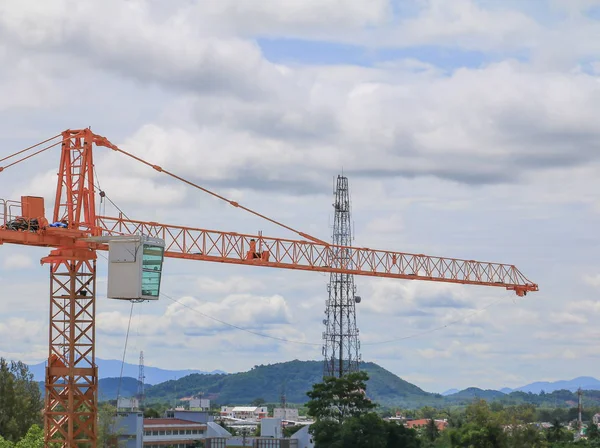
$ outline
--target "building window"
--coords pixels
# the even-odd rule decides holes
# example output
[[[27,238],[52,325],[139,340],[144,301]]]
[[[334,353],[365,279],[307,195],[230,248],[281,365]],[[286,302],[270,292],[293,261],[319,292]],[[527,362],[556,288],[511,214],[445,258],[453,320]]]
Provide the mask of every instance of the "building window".
[[[159,432],[157,431],[152,431],[152,435],[154,436],[158,436],[159,434]]]

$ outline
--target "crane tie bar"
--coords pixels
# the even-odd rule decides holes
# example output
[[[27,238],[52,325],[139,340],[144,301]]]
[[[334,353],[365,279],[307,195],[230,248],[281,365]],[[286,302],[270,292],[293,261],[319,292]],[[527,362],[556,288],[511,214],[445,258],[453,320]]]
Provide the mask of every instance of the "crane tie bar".
[[[329,243],[307,234],[284,224],[242,205],[235,201],[226,198],[210,190],[171,172],[158,165],[150,163],[143,159],[128,152],[121,149],[107,140],[105,137],[97,137],[96,144],[104,146],[121,153],[160,172],[164,173],[184,183],[198,189],[219,199],[230,204],[234,207],[239,208],[254,215],[295,233],[302,237],[312,241],[312,242],[326,246],[329,246]]]

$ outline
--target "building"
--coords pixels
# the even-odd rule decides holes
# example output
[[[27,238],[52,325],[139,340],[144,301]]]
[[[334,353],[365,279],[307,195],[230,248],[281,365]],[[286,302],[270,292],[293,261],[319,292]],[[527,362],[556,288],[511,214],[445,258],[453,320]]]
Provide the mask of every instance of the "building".
[[[405,426],[409,428],[417,428],[424,427],[428,424],[430,420],[428,419],[420,419],[418,420],[409,420],[405,422],[404,423]],[[435,420],[435,423],[438,429],[438,430],[442,431],[446,429],[449,423],[445,420]]]
[[[260,437],[278,438],[283,438],[282,422],[281,418],[266,418],[261,419],[260,430]]]
[[[230,438],[231,434],[223,428],[214,422],[213,417],[207,412],[201,412],[181,410],[170,410],[165,413],[165,418],[151,419],[153,418],[144,419],[143,447],[150,448],[163,448],[167,447],[178,448],[190,447],[195,445],[197,441],[203,440],[209,438],[215,439],[212,446],[219,446],[217,440]]]
[[[214,422],[214,417],[207,411],[196,411],[181,409],[167,410],[164,417],[169,418],[174,418],[186,420],[195,422],[199,423],[203,423]]]
[[[207,424],[174,418],[144,418],[144,425],[143,446],[150,448],[163,448],[169,446],[176,448],[186,448],[199,440],[206,438],[208,429]]]
[[[119,447],[126,448],[143,448],[143,414],[138,411],[136,412],[120,412],[118,413],[110,430],[113,435],[117,439]]]
[[[592,418],[593,423],[597,425],[600,423],[600,413],[596,413]]]
[[[274,408],[273,415],[274,418],[280,418],[283,420],[299,421],[299,416],[298,409],[290,408]]]
[[[221,417],[226,417],[234,419],[249,420],[255,420],[264,418],[268,416],[268,412],[267,407],[251,407],[237,406],[233,407],[227,406],[222,406],[220,413]]]
[[[119,397],[117,403],[117,409],[123,411],[134,411],[139,410],[139,400],[136,398],[129,398]]]
[[[291,439],[296,440],[298,444],[296,448],[314,448],[315,444],[314,443],[313,438],[309,431],[309,426],[304,426],[291,436]]]
[[[190,410],[209,410],[210,408],[210,401],[209,399],[199,398],[191,398],[189,402],[189,406]]]
[[[281,438],[277,439],[269,438],[257,438],[253,440],[252,448],[299,448],[298,440],[292,439],[285,439]]]

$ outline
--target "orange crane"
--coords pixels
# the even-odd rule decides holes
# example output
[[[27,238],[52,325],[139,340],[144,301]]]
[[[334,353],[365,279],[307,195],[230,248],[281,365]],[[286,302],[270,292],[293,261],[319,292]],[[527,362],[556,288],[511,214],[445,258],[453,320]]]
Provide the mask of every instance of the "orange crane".
[[[520,297],[538,289],[538,285],[530,281],[513,265],[448,258],[356,247],[336,247],[255,212],[129,153],[88,129],[65,131],[52,138],[1,159],[0,163],[19,156],[17,160],[0,167],[0,172],[51,148],[61,146],[56,198],[51,224],[46,218],[43,198],[23,195],[20,201],[0,200],[0,244],[14,244],[53,248],[41,261],[50,267],[49,355],[46,371],[44,417],[45,446],[68,447],[83,446],[95,448],[97,440],[98,371],[95,361],[96,251],[109,249],[101,238],[119,235],[142,235],[164,239],[164,257],[279,268],[390,278],[500,287],[513,291]],[[104,195],[95,188],[93,152],[94,146],[106,147],[138,161],[240,208],[298,234],[302,239],[284,239],[133,220],[121,215],[117,217],[96,216],[95,194]],[[349,253],[342,263],[336,253],[342,249]]]

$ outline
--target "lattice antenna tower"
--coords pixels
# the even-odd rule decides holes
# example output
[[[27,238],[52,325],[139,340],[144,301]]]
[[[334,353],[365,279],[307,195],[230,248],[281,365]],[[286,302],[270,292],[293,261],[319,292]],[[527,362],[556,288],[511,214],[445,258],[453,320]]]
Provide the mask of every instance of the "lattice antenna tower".
[[[348,373],[359,371],[360,351],[359,332],[356,325],[356,314],[355,305],[361,301],[360,297],[356,295],[356,288],[353,274],[331,273],[328,288],[329,297],[326,303],[325,318],[323,322],[325,326],[323,350],[324,362],[323,377],[341,377]],[[352,270],[352,258],[350,249],[344,248],[352,244],[352,228],[350,195],[347,177],[338,174],[334,194],[334,220],[332,242],[334,246],[344,246],[334,249],[333,266]]]
[[[145,393],[144,382],[145,384],[144,361],[144,352],[140,350],[139,363],[138,385],[137,396],[140,409],[144,410]]]
[[[284,418],[288,418],[287,417],[285,413],[285,409],[287,408],[286,389],[286,384],[285,379],[282,384],[281,391],[280,402],[281,406],[284,410]]]
[[[583,392],[580,386],[577,391],[578,399],[578,430],[582,430],[583,426],[582,421],[582,417],[583,407],[582,400]]]

